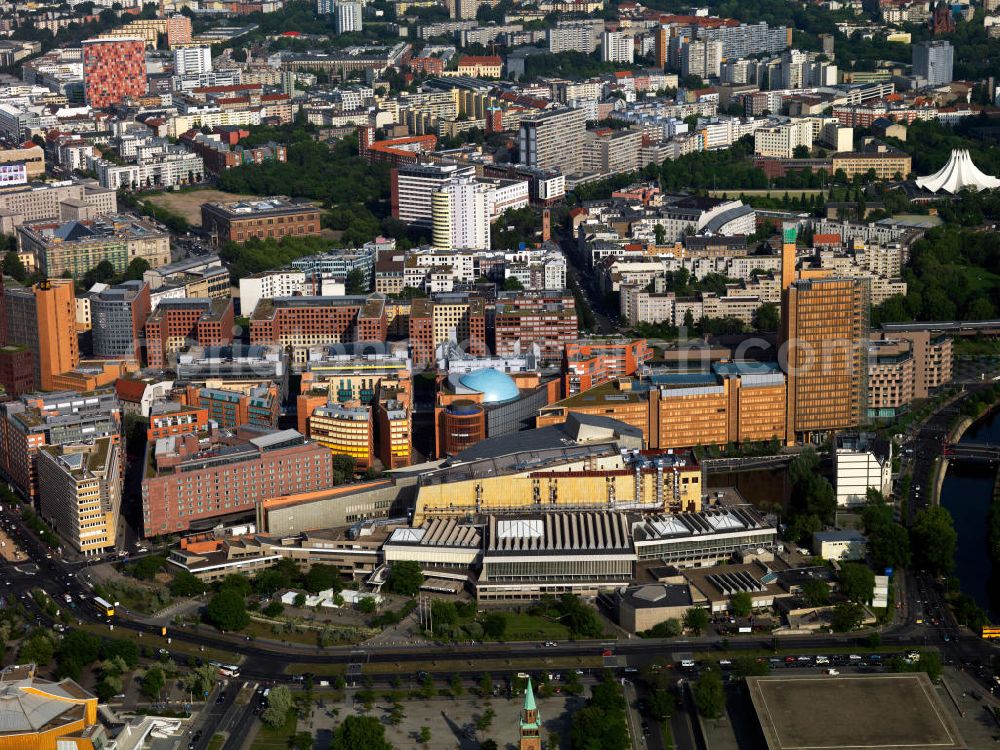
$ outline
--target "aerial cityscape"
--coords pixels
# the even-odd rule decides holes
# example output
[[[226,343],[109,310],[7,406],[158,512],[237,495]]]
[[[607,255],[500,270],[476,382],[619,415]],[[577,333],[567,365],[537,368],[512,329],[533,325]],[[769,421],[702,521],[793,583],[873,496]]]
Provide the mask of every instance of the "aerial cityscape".
[[[0,750],[980,750],[1000,739],[1000,0],[710,0],[704,6],[661,0],[41,0],[0,6]]]

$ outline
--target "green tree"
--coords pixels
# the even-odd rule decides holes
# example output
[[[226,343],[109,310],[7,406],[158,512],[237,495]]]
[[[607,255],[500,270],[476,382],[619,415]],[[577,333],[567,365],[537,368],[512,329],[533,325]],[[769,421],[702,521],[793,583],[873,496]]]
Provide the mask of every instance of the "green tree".
[[[824,606],[829,603],[830,595],[830,585],[825,581],[813,579],[806,582],[802,587],[802,597],[805,603],[810,606]]]
[[[165,569],[166,563],[166,558],[161,555],[149,555],[140,559],[126,567],[126,573],[140,580],[151,580],[160,572]]]
[[[691,607],[685,613],[683,623],[686,628],[699,635],[708,627],[709,621],[709,616],[707,611],[700,607]]]
[[[277,728],[283,726],[293,705],[292,695],[289,689],[283,685],[279,685],[271,688],[267,698],[267,707],[261,714],[261,719],[270,726]]]
[[[874,591],[874,572],[866,565],[854,562],[843,564],[839,575],[839,584],[841,592],[850,600],[863,605],[871,602]]]
[[[801,144],[796,146],[793,150],[793,158],[798,159],[806,159],[810,157],[810,150],[808,146],[802,145]]]
[[[501,612],[492,612],[484,616],[482,621],[484,636],[492,640],[502,640],[506,633],[507,623],[507,619],[505,614]]]
[[[199,697],[207,695],[212,689],[218,680],[218,674],[216,669],[210,665],[205,664],[192,669],[185,680],[185,687]]]
[[[930,506],[917,512],[910,531],[910,548],[913,554],[913,561],[916,567],[936,575],[945,575],[953,571],[957,536],[950,513],[941,506]]]
[[[178,597],[192,597],[200,595],[204,593],[206,589],[205,583],[195,575],[185,570],[180,570],[175,573],[169,585],[169,589],[171,594]]]
[[[309,592],[315,594],[325,590],[334,589],[335,593],[340,591],[342,588],[339,575],[337,570],[334,566],[323,564],[312,564],[304,579],[304,588]]]
[[[759,660],[750,656],[741,656],[734,659],[733,669],[735,674],[740,677],[757,676],[766,676],[770,671],[770,665],[768,661],[764,660]]]
[[[116,639],[103,639],[100,649],[100,658],[104,660],[119,658],[126,664],[128,668],[133,668],[138,664],[139,656],[139,652],[138,647],[134,641],[125,639]]]
[[[649,711],[650,715],[654,720],[662,722],[667,720],[673,715],[675,707],[675,698],[667,689],[659,688],[652,691],[649,698]]]
[[[355,268],[349,272],[345,280],[345,290],[347,294],[354,295],[366,294],[369,290],[366,275],[363,270],[359,268]]]
[[[154,666],[147,670],[141,681],[140,689],[142,694],[151,700],[157,700],[166,683],[166,677],[164,672],[159,666]]]
[[[426,747],[430,743],[431,739],[431,729],[427,726],[421,726],[418,734],[416,738],[418,742]]]
[[[357,605],[358,610],[366,614],[372,614],[376,611],[378,606],[377,601],[374,597],[366,596],[358,600]]]
[[[570,746],[573,750],[624,750],[629,746],[625,712],[625,702],[618,684],[610,675],[592,688],[592,694],[585,707],[573,713],[569,732]]]
[[[479,692],[481,697],[486,698],[491,697],[493,690],[493,682],[491,676],[488,672],[483,672],[479,681]]]
[[[385,583],[386,591],[406,596],[415,596],[419,591],[424,579],[419,563],[415,561],[400,560],[393,562]]]
[[[304,607],[306,603],[307,599],[306,595],[302,592],[298,592],[294,597],[293,602],[293,606],[300,608]]]
[[[18,654],[18,658],[21,663],[32,662],[40,666],[48,665],[52,660],[57,650],[49,632],[39,629],[31,632],[28,637],[22,640]]]
[[[657,246],[661,246],[665,244],[666,240],[666,230],[662,224],[658,223],[654,227],[654,232],[655,242]]]
[[[778,306],[773,303],[763,303],[754,313],[753,323],[755,330],[763,332],[772,332],[777,331],[780,323],[780,314]]]
[[[881,570],[888,568],[900,569],[908,567],[910,560],[910,542],[908,533],[902,525],[894,523],[878,530],[868,538],[868,552],[873,565],[876,569]]]
[[[707,718],[720,718],[725,706],[725,696],[723,684],[719,671],[704,671],[693,685],[693,694],[696,706],[700,714]]]
[[[523,285],[517,277],[513,276],[509,276],[504,281],[502,287],[503,291],[520,291],[524,289]]]
[[[478,732],[483,733],[488,732],[492,725],[495,715],[495,711],[491,708],[487,708],[484,712],[475,717],[475,727]]]
[[[356,468],[356,461],[350,456],[342,454],[333,455],[333,472],[335,484],[342,484],[353,480]]]
[[[752,596],[746,592],[741,591],[734,594],[730,600],[730,611],[737,617],[747,617],[752,612],[753,606]]]
[[[831,628],[836,632],[848,632],[856,629],[860,627],[863,621],[864,611],[859,605],[852,602],[841,602],[835,606],[831,616]]]
[[[25,267],[21,261],[16,250],[9,250],[4,254],[2,269],[3,275],[12,277],[20,283],[24,284],[28,277],[28,273]]]
[[[262,611],[263,615],[270,618],[277,618],[284,612],[284,606],[279,600],[275,600],[268,603]]]
[[[243,596],[237,591],[233,589],[223,589],[210,600],[205,612],[206,621],[223,631],[240,631],[249,624],[250,619],[247,613]]]
[[[129,264],[126,269],[124,276],[124,280],[142,280],[145,272],[149,270],[151,266],[145,258],[135,257]]]
[[[385,739],[383,726],[376,717],[348,715],[333,734],[330,750],[393,750],[392,745]]]

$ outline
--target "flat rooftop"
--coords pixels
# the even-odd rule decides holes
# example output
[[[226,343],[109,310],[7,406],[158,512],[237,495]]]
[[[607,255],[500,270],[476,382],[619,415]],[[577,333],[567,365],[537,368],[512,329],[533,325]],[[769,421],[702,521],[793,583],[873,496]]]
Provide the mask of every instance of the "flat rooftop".
[[[942,705],[929,678],[923,673],[830,676],[751,677],[746,679],[751,699],[759,719],[768,750],[947,750],[968,748]]]

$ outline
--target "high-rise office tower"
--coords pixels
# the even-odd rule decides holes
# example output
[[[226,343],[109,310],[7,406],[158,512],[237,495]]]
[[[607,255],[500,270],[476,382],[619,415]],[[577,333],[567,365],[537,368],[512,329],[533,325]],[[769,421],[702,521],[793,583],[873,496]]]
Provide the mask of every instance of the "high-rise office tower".
[[[196,76],[212,71],[211,49],[207,47],[184,47],[173,50],[175,75],[183,77],[190,76]]]
[[[44,280],[31,288],[6,289],[4,295],[6,309],[8,342],[28,348],[33,353],[36,384],[43,390],[53,390],[55,376],[76,368],[80,360],[76,325],[76,307],[73,281],[69,279]]]
[[[785,227],[782,260],[782,328],[780,360],[787,377],[786,439],[790,442],[813,442],[824,439],[833,431],[855,427],[861,422],[866,391],[868,310],[869,296],[866,279],[821,277],[795,279],[794,264],[796,231],[794,227]]]
[[[82,44],[85,103],[95,108],[103,108],[122,102],[125,98],[145,95],[147,88],[145,57],[145,44],[142,39],[134,38],[116,37],[85,40]]]
[[[129,359],[140,362],[144,327],[151,310],[149,286],[142,280],[129,280],[94,295],[91,300],[93,354],[98,357]]]
[[[927,86],[940,86],[950,83],[953,79],[953,58],[954,50],[949,41],[937,40],[939,41],[926,41],[913,45],[912,52],[912,61],[913,74],[922,84],[925,80]]]
[[[669,32],[668,27],[661,25],[656,28],[655,45],[655,51],[656,67],[661,71],[665,70],[668,60]]]
[[[561,171],[565,175],[579,173],[582,169],[582,160],[586,129],[586,113],[581,109],[551,109],[540,114],[525,117],[521,120],[519,135],[519,162],[529,166],[544,169]]]

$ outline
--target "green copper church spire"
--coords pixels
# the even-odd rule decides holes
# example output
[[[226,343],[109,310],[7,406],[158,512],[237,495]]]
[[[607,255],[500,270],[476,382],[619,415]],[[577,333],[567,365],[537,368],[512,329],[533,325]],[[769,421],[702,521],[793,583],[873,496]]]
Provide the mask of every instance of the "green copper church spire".
[[[537,712],[537,708],[533,690],[531,678],[529,677],[527,681],[523,708],[525,712],[531,711],[533,712]]]

